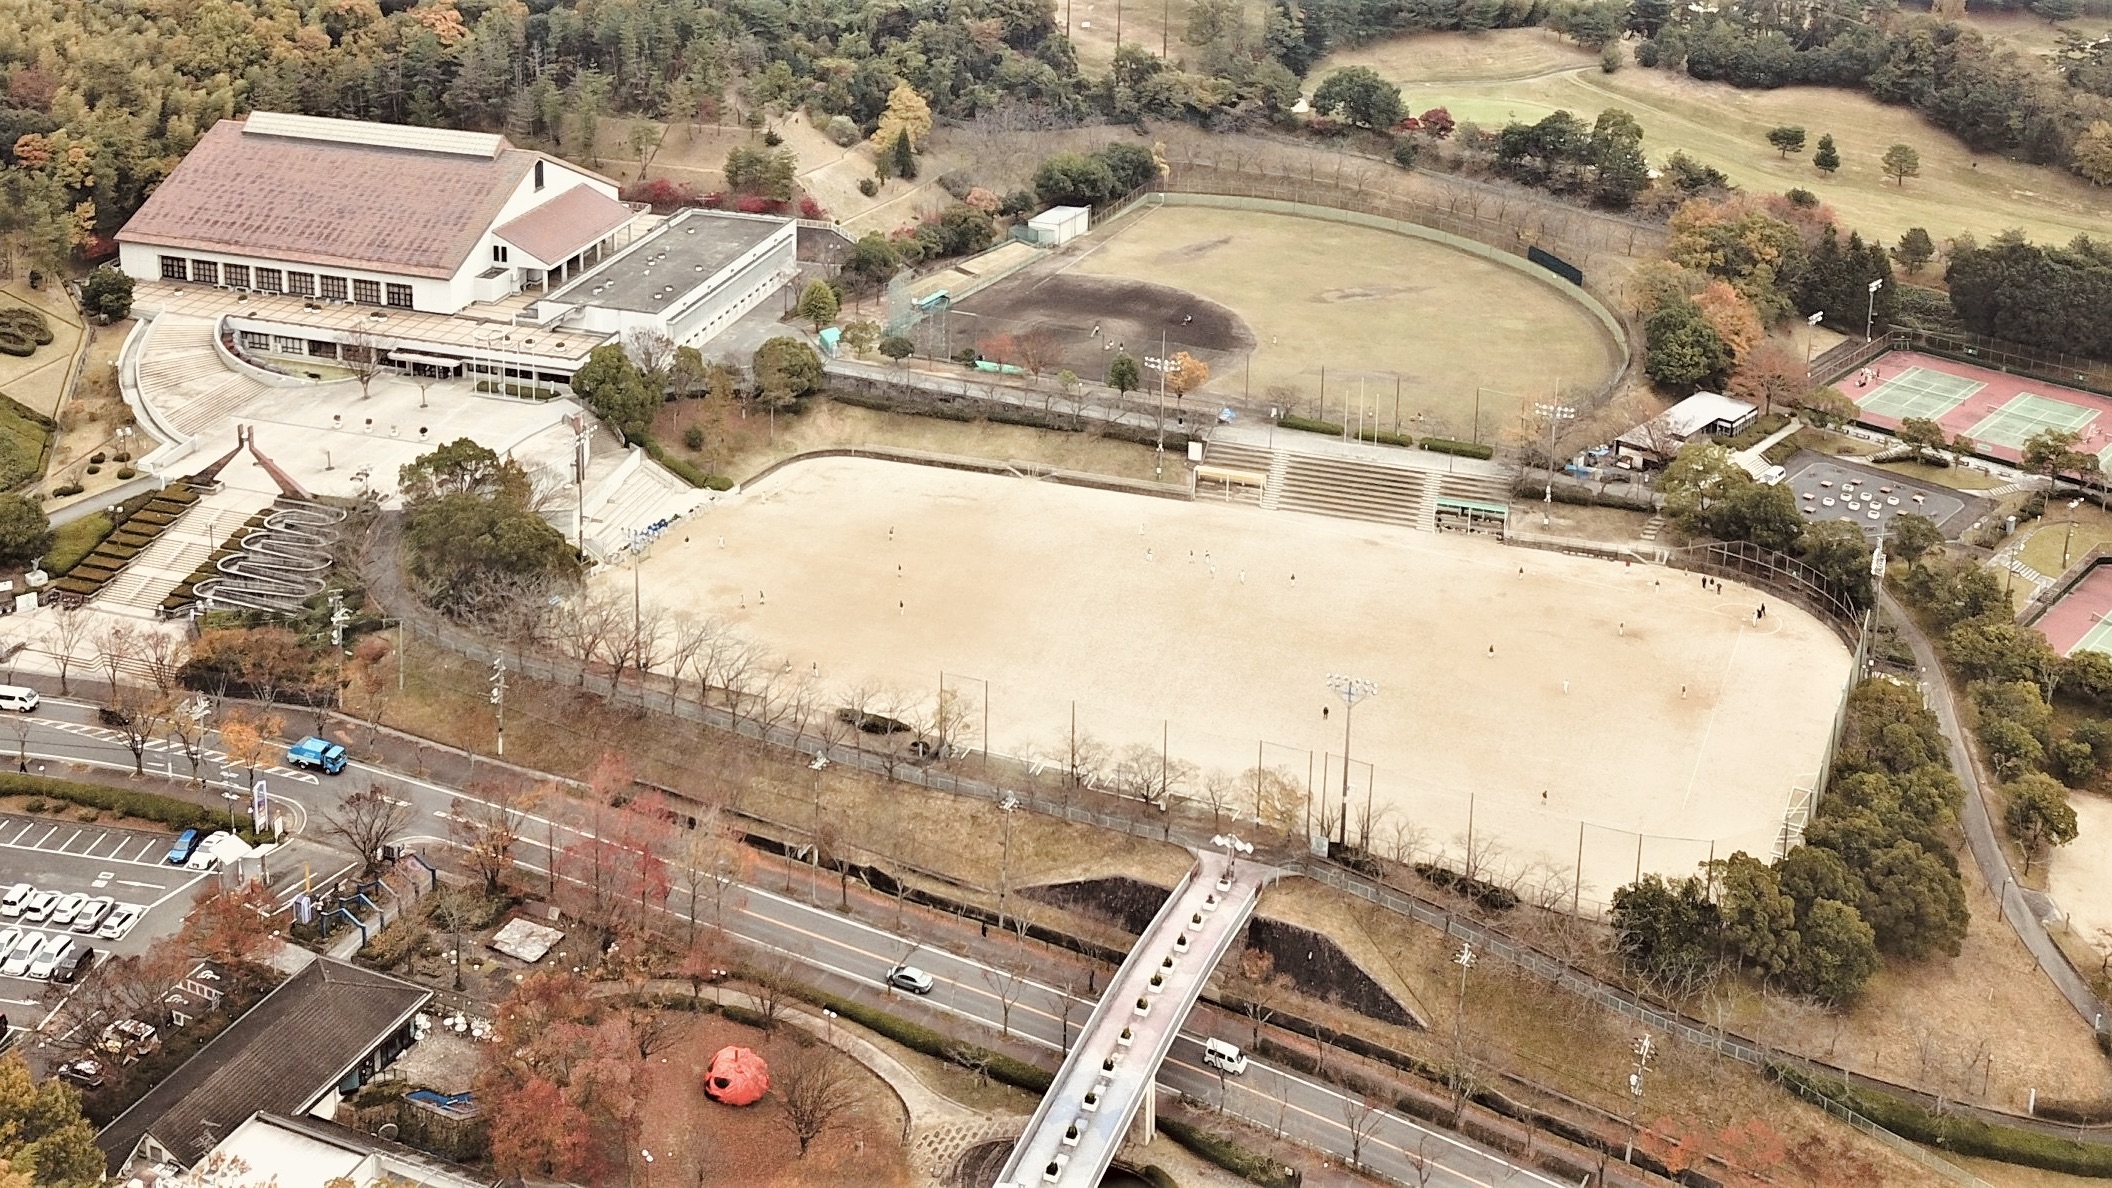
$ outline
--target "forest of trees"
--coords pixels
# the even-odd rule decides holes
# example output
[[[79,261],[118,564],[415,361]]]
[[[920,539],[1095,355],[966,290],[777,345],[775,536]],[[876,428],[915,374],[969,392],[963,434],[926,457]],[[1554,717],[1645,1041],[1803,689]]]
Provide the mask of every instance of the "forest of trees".
[[[2112,360],[2112,239],[2100,241],[2080,236],[2064,247],[2034,246],[2014,231],[1993,239],[1984,247],[1964,236],[1952,243],[1946,275],[1952,306],[1960,322],[1972,331],[2045,351],[2077,353]]]

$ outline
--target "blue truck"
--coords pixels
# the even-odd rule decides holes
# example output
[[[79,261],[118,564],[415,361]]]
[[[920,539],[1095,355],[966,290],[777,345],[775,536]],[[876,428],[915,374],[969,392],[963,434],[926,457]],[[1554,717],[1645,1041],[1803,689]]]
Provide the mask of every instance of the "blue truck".
[[[334,775],[341,773],[347,763],[347,754],[342,746],[314,736],[309,736],[290,747],[287,752],[286,761],[289,766],[319,770],[327,774]]]

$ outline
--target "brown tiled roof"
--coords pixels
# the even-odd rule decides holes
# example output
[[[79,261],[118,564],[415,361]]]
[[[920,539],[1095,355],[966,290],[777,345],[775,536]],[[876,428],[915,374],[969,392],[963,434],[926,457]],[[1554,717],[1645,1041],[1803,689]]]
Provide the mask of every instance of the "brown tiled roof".
[[[583,183],[497,228],[496,235],[541,261],[555,266],[623,226],[633,215],[626,205]]]
[[[112,1170],[117,1172],[149,1133],[187,1165],[259,1110],[298,1115],[320,1091],[334,1084],[431,997],[430,991],[399,979],[328,958],[319,958],[261,1000],[100,1132],[96,1140]]]
[[[201,251],[220,251],[312,264],[443,278],[453,275],[540,154],[503,143],[493,158],[275,135],[248,134],[238,119],[217,122],[118,234],[118,240]]]

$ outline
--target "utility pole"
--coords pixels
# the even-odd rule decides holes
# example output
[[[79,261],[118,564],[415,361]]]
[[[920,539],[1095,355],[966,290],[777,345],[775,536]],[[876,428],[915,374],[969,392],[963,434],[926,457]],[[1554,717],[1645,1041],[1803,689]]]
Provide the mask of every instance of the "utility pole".
[[[1469,1088],[1466,1082],[1466,1063],[1464,1039],[1464,1006],[1468,973],[1478,960],[1469,943],[1464,942],[1450,960],[1460,968],[1459,985],[1455,1011],[1453,1077],[1456,1101],[1462,1108]],[[1459,1120],[1455,1114],[1454,1125]]]
[[[1344,764],[1341,787],[1341,819],[1337,844],[1346,847],[1349,792],[1350,745],[1354,706],[1361,700],[1377,694],[1379,687],[1374,681],[1338,674],[1328,674],[1325,682],[1345,703],[1345,723]]]
[[[504,708],[505,670],[502,656],[494,658],[490,680],[490,701],[496,712],[496,743],[495,752],[497,756],[503,758],[504,754]]]
[[[1635,1144],[1639,1136],[1639,1115],[1644,1089],[1644,1076],[1647,1071],[1649,1062],[1654,1053],[1654,1044],[1650,1034],[1644,1033],[1631,1048],[1637,1059],[1629,1077],[1629,1088],[1631,1099],[1629,1115],[1630,1133],[1624,1152],[1624,1162],[1631,1162]],[[1602,1164],[1601,1180],[1603,1185],[1604,1177]]]

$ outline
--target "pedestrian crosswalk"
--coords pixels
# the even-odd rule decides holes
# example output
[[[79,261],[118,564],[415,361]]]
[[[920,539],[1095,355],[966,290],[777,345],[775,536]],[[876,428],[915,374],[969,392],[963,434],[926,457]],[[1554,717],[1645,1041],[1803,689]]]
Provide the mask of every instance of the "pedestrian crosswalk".
[[[133,739],[123,731],[97,725],[49,719],[41,719],[38,724],[67,733],[116,744],[129,749]],[[223,781],[230,781],[231,773],[245,766],[224,751],[207,748],[198,752],[202,769],[214,768],[221,769]],[[189,761],[183,748],[164,739],[152,738],[143,740],[142,752],[167,758],[172,773],[178,760]],[[273,764],[259,765],[254,769],[259,775],[317,785],[319,778],[311,773]]]

